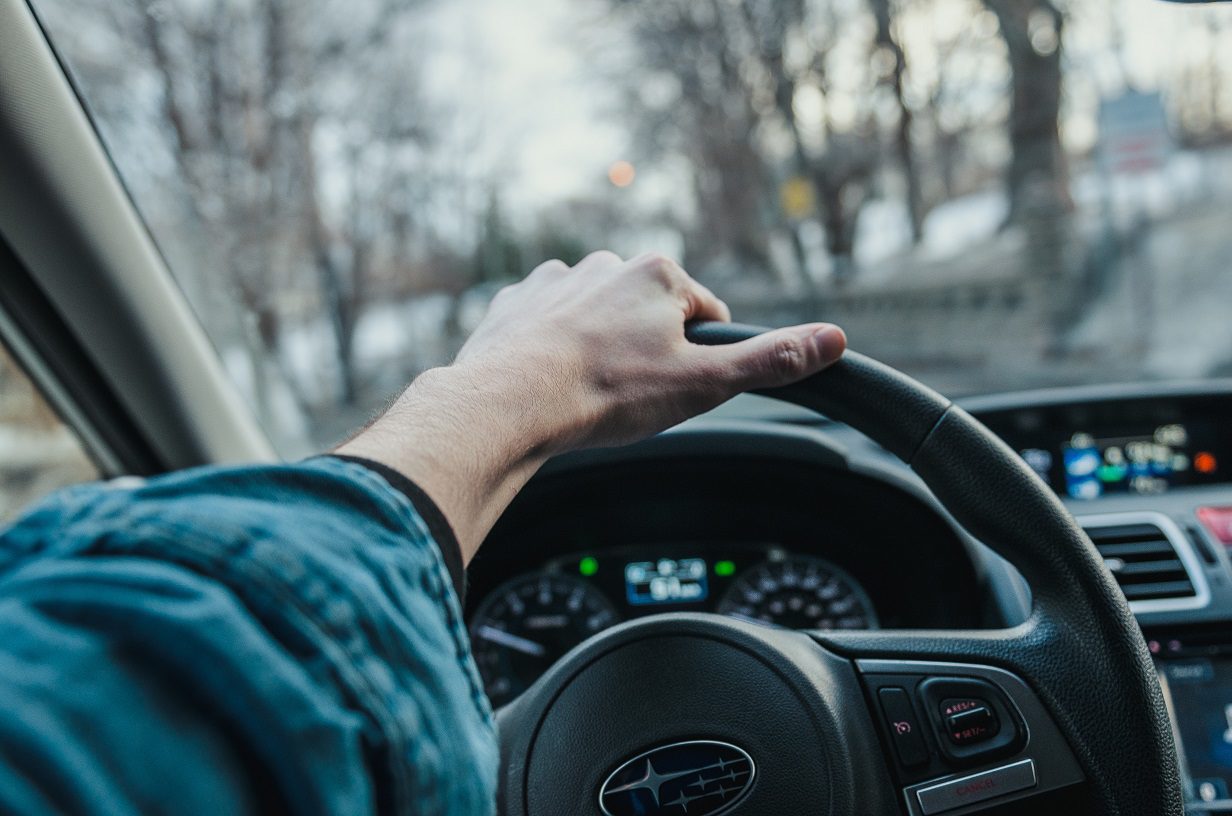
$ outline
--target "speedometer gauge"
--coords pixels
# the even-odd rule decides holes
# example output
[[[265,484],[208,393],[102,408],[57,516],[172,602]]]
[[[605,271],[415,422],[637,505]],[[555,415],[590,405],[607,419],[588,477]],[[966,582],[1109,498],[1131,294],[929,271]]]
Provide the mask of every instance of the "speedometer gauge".
[[[868,595],[858,582],[834,564],[822,559],[803,556],[787,556],[777,560],[769,560],[746,571],[739,576],[722,598],[717,609],[719,613],[775,624],[794,629],[877,629],[877,619]]]
[[[566,575],[542,572],[518,577],[496,588],[475,613],[470,628],[473,652],[489,698],[494,706],[501,706],[516,697],[567,651],[590,636],[616,623],[619,615],[599,590],[578,579]]]

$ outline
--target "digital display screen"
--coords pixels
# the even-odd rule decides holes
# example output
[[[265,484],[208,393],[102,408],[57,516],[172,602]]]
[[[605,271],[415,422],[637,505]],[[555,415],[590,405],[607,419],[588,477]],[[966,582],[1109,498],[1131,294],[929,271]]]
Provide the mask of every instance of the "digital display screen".
[[[624,569],[626,596],[629,603],[634,605],[683,603],[703,601],[708,597],[707,564],[703,558],[660,558],[653,561],[639,561],[628,563]]]
[[[1232,395],[1188,395],[1151,397],[1081,403],[1032,406],[976,413],[979,419],[1017,451],[1035,473],[1061,495],[1080,501],[1118,494],[1154,494],[1179,488],[1232,482],[1232,424],[1225,419],[1232,414]]]
[[[1195,658],[1182,660],[1162,661],[1159,665],[1160,679],[1172,718],[1179,747],[1186,798],[1193,802],[1232,804],[1232,658]]]
[[[1070,498],[1088,500],[1111,494],[1157,494],[1178,486],[1211,483],[1227,480],[1220,470],[1221,461],[1214,451],[1193,445],[1187,426],[1177,423],[1158,425],[1148,433],[1099,436],[1083,431],[1073,433],[1055,449],[1040,447],[1020,448],[1019,455],[1042,479]]]
[[[1151,494],[1163,492],[1173,485],[1186,482],[1191,470],[1197,470],[1201,474],[1212,472],[1218,466],[1214,455],[1205,451],[1191,453],[1189,435],[1184,425],[1174,423],[1158,426],[1146,435],[1099,438],[1084,432],[1075,433],[1061,446],[1062,462],[1067,496],[1079,499],[1094,499],[1109,493]]]

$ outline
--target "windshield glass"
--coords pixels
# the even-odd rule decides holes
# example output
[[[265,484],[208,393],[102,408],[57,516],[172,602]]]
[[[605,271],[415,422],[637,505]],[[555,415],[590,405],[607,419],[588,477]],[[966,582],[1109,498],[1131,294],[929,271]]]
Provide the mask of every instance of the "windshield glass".
[[[549,257],[575,262],[589,249],[669,253],[730,303],[737,320],[764,325],[823,319],[844,325],[853,345],[953,395],[1079,383],[1219,376],[1232,371],[1232,224],[1232,7],[1186,7],[1134,0],[151,0],[35,0],[36,10],[72,74],[128,189],[234,379],[284,453],[292,456],[332,442],[373,413],[415,373],[449,361],[497,289]]]

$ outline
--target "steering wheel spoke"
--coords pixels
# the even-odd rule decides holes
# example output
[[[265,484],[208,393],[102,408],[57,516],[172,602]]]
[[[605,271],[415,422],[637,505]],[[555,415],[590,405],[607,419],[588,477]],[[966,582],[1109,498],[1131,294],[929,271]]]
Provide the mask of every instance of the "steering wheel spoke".
[[[853,661],[901,803],[912,816],[968,814],[1057,791],[1082,782],[1085,775],[1048,710],[1016,670],[984,662],[993,656],[1006,653],[1007,642],[1018,655],[1039,647],[1032,627],[1028,625],[1011,630],[983,631],[812,633],[819,644]]]

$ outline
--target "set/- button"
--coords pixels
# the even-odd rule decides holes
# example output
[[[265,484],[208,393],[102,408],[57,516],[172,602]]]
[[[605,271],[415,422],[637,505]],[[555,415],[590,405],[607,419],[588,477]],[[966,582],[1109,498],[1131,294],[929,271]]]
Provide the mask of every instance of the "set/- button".
[[[879,699],[886,726],[903,767],[912,767],[928,763],[929,754],[922,732],[921,724],[917,717],[909,696],[904,689],[897,687],[886,687],[878,690]]]
[[[940,710],[948,738],[955,745],[964,746],[983,742],[996,736],[1000,730],[1000,724],[991,706],[984,700],[977,698],[952,698],[941,701]]]

